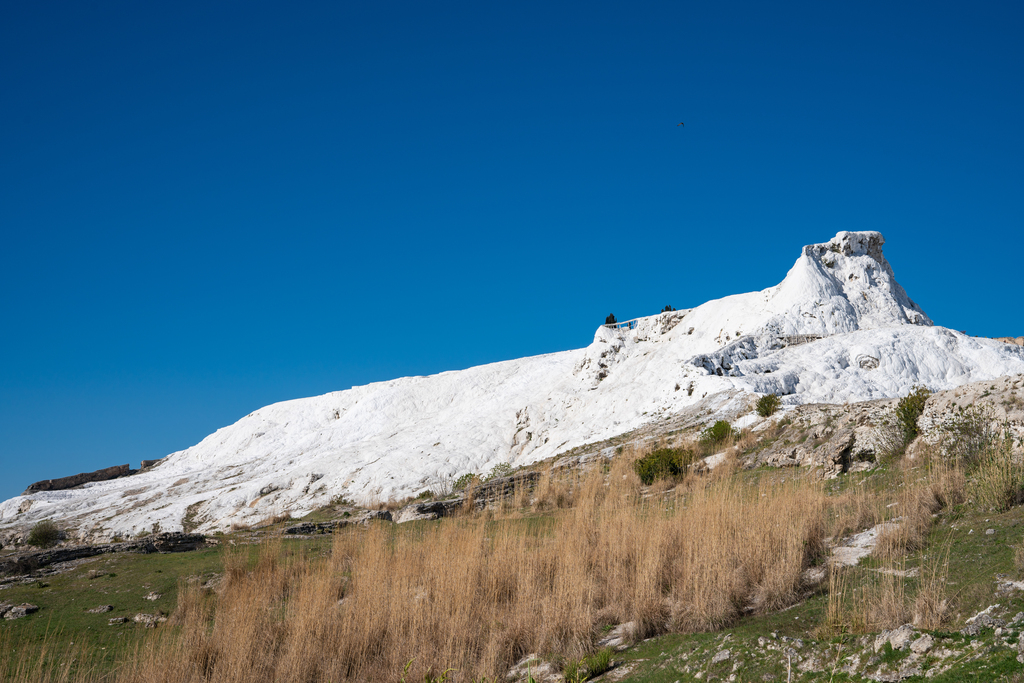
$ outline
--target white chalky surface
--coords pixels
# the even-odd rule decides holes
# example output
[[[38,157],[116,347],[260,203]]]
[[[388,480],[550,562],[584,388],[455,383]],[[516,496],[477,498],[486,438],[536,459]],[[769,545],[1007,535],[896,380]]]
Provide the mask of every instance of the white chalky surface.
[[[874,232],[841,232],[829,243],[807,246],[781,284],[762,291],[726,297],[691,309],[641,318],[632,330],[597,329],[593,344],[583,349],[497,363],[426,377],[409,377],[266,406],[215,432],[193,447],[173,454],[151,471],[78,489],[21,496],[0,503],[0,530],[24,527],[45,518],[66,520],[84,534],[132,533],[159,523],[162,530],[180,530],[187,507],[194,504],[201,531],[210,531],[288,511],[299,517],[340,495],[364,503],[414,495],[429,487],[436,478],[487,472],[497,463],[526,464],[660,420],[704,400],[713,415],[747,392],[779,393],[785,406],[817,402],[840,403],[899,396],[921,383],[936,391],[1024,371],[1024,347],[969,336],[935,325],[899,286],[881,252],[882,236]],[[823,338],[787,346],[794,335],[817,335]]]

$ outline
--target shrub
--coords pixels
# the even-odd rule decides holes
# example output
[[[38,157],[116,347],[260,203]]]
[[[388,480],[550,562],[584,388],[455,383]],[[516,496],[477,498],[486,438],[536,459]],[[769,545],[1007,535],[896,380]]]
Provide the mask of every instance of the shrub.
[[[735,435],[731,426],[727,421],[719,420],[709,427],[702,431],[699,438],[701,442],[709,446],[717,445],[723,442],[730,437]]]
[[[499,463],[493,467],[488,475],[484,478],[484,482],[512,475],[513,469],[509,463]]]
[[[453,481],[453,474],[445,475],[438,473],[431,478],[428,488],[430,493],[437,498],[445,498],[452,494],[454,484]]]
[[[945,435],[943,445],[947,455],[968,466],[978,465],[994,447],[998,439],[998,433],[994,427],[991,412],[974,405],[964,408],[960,408],[955,416],[943,424]]]
[[[673,312],[677,309],[675,309],[670,305],[666,305],[661,311],[662,313],[667,312]]]
[[[613,325],[617,323],[617,322],[616,318],[614,314],[610,314],[606,317],[605,324],[608,325]]]
[[[917,421],[924,410],[925,404],[931,393],[925,386],[915,386],[908,395],[900,399],[895,410],[895,418],[902,432],[905,444],[909,444],[919,433]]]
[[[470,473],[462,474],[458,479],[455,480],[453,487],[453,491],[460,491],[464,490],[472,484],[477,479],[477,475]]]
[[[756,404],[756,412],[762,417],[768,417],[772,415],[777,411],[781,404],[781,401],[777,395],[772,393],[759,398]]]
[[[666,478],[685,474],[689,466],[694,461],[694,454],[686,449],[659,448],[634,462],[634,469],[637,475],[645,485],[650,485],[655,481]]]
[[[897,459],[905,453],[907,447],[919,433],[918,420],[924,409],[925,403],[930,393],[929,389],[916,385],[908,395],[900,399],[892,413],[883,418],[877,429],[875,437],[875,449],[877,458],[882,461]]]
[[[42,520],[34,525],[30,532],[27,541],[28,544],[36,547],[48,547],[55,544],[60,540],[61,534],[55,523],[50,520]]]

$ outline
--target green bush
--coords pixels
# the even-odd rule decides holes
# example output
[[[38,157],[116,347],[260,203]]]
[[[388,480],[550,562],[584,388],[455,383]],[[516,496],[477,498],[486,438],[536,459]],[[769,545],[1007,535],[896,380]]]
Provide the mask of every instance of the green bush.
[[[909,443],[919,435],[918,420],[924,410],[925,404],[931,393],[926,387],[916,385],[908,395],[900,399],[895,410],[896,421],[902,433],[905,445]]]
[[[756,404],[756,410],[759,415],[766,418],[774,414],[781,405],[781,401],[777,395],[772,393],[759,398]]]
[[[658,480],[674,476],[684,475],[694,459],[694,454],[686,449],[659,448],[634,462],[634,470],[644,484],[649,485]]]
[[[509,463],[500,463],[493,467],[488,475],[484,478],[484,482],[499,478],[506,477],[512,474],[513,469]]]
[[[55,544],[60,540],[61,534],[55,523],[50,520],[42,520],[33,526],[27,539],[27,543],[32,546],[45,548]]]
[[[719,420],[712,425],[701,432],[700,441],[706,445],[711,446],[719,444],[735,434],[731,426],[727,421]]]
[[[915,386],[909,394],[899,400],[894,410],[880,421],[875,434],[875,451],[877,460],[884,462],[895,460],[903,456],[907,447],[919,434],[918,420],[923,411],[930,392],[926,387]]]
[[[477,479],[477,475],[470,473],[466,473],[461,476],[454,482],[453,491],[460,491],[464,490],[472,484]]]

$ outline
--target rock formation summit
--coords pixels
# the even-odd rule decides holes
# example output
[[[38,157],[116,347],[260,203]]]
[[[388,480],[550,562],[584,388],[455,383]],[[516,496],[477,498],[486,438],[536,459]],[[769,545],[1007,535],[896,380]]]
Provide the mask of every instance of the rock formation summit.
[[[782,283],[762,291],[725,297],[691,309],[668,312],[598,329],[591,344],[583,349],[495,363],[427,377],[409,377],[266,406],[132,476],[83,484],[80,488],[34,492],[0,503],[0,533],[50,517],[90,538],[151,529],[212,531],[286,512],[299,517],[339,496],[365,503],[415,495],[440,479],[487,472],[498,463],[523,465],[661,421],[686,411],[704,410],[708,418],[747,413],[754,394],[777,393],[786,407],[808,403],[840,403],[901,396],[920,383],[936,391],[1024,371],[1024,347],[973,337],[937,325],[907,296],[882,253],[883,237],[878,232],[842,232],[827,243],[806,246]]]

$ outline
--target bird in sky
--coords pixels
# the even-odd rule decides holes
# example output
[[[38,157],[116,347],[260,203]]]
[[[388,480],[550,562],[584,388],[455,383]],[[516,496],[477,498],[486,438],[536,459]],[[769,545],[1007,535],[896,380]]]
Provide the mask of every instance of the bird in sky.
[[[681,122],[677,124],[677,128],[679,126],[684,126],[684,124],[685,123]]]

